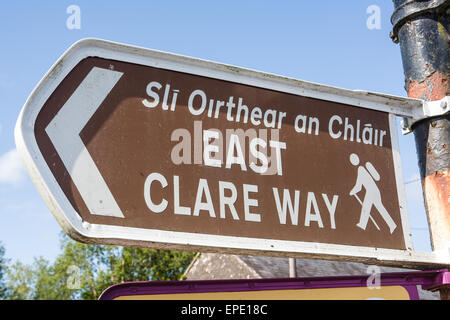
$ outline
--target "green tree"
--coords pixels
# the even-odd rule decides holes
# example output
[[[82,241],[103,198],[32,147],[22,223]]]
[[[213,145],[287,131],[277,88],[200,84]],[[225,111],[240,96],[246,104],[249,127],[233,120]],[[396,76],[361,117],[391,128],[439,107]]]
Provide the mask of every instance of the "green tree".
[[[7,266],[7,260],[5,257],[5,249],[2,243],[0,243],[0,299],[2,299],[6,298],[7,290],[6,281],[5,276],[6,278]]]
[[[13,265],[9,274],[10,299],[98,299],[99,295],[108,287],[114,284],[127,281],[172,280],[179,280],[195,253],[189,252],[150,249],[133,247],[122,247],[102,245],[83,244],[69,239],[64,233],[61,238],[61,253],[52,264],[42,258],[36,259],[31,267],[17,263]]]
[[[31,266],[25,265],[17,261],[12,265],[8,268],[7,275],[7,288],[6,299],[18,300],[16,299],[25,300],[32,299],[34,278],[35,273]]]

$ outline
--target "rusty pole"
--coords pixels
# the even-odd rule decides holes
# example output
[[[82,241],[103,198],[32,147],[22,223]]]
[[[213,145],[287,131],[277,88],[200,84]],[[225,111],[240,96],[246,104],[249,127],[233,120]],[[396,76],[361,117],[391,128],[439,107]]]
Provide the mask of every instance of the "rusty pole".
[[[391,38],[400,45],[405,78],[405,88],[409,97],[432,101],[440,100],[449,94],[449,66],[450,62],[449,51],[449,32],[450,0],[393,0],[394,10],[391,20],[393,27]],[[430,232],[431,244],[434,251],[448,252],[450,244],[449,176],[450,150],[450,137],[449,114],[426,119],[416,123],[413,127],[424,198]]]

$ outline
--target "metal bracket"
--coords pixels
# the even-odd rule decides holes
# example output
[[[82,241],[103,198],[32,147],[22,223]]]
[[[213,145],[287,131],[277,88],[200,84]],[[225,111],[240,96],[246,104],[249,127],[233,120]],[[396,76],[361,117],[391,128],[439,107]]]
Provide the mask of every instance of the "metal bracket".
[[[428,101],[422,100],[422,108],[417,108],[413,110],[413,117],[410,118],[404,117],[401,123],[402,129],[402,134],[410,134],[413,130],[412,128],[413,124],[421,120],[433,117],[440,116],[444,115],[450,112],[450,96],[446,96],[440,100],[432,101]]]

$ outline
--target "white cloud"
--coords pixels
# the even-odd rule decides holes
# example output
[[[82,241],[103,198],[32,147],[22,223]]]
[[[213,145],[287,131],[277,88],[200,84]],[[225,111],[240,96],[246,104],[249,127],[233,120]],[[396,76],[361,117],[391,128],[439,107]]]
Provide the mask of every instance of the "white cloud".
[[[0,156],[0,184],[10,184],[14,186],[18,186],[25,178],[25,174],[21,159],[16,149],[13,149]]]

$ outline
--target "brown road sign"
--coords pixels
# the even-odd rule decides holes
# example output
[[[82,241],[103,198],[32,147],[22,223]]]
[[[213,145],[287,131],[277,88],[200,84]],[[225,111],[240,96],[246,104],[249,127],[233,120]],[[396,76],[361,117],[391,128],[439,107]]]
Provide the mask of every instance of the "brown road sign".
[[[412,250],[403,194],[394,114],[407,117],[416,100],[339,89],[195,59],[97,40],[83,40],[71,47],[50,70],[29,98],[19,118],[16,129],[16,141],[30,175],[54,215],[65,231],[76,239],[87,242],[150,246],[195,250],[261,253],[292,256],[335,257],[370,259],[411,260]]]

